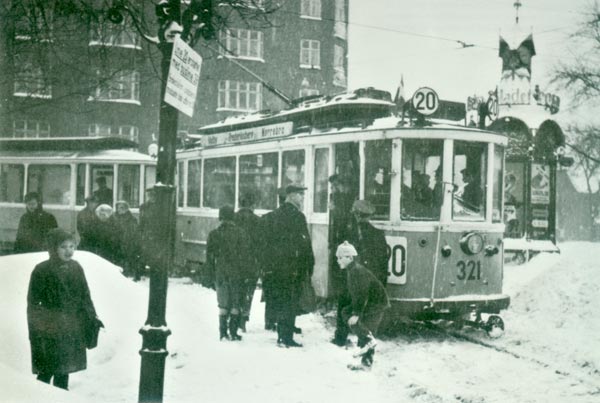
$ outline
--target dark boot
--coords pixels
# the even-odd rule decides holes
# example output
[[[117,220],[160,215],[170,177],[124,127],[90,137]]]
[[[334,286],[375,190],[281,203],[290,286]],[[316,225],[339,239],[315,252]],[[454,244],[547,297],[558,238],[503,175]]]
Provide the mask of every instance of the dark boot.
[[[246,333],[246,325],[249,320],[249,318],[247,315],[243,315],[240,320],[239,327],[240,330],[244,333]]]
[[[54,376],[53,385],[59,388],[63,389],[68,390],[69,375],[67,374],[55,374]]]
[[[228,321],[228,315],[219,315],[219,324],[220,340],[227,340],[229,339],[228,330],[228,324],[227,319]]]
[[[240,321],[240,316],[239,314],[235,315],[231,314],[233,315],[230,315],[229,325],[229,329],[230,335],[231,340],[237,341],[242,340],[242,337],[239,335],[237,333]]]

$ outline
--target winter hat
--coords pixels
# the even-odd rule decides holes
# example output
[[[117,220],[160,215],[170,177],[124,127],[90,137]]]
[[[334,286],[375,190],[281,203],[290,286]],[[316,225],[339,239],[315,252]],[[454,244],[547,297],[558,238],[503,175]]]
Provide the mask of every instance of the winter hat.
[[[102,219],[101,216],[104,215],[105,217],[109,217],[112,215],[113,211],[112,207],[110,205],[106,204],[101,204],[96,208],[95,212],[96,216]]]
[[[339,245],[336,252],[336,256],[340,257],[343,256],[357,256],[358,254],[354,246],[347,241],[344,241],[343,243]]]

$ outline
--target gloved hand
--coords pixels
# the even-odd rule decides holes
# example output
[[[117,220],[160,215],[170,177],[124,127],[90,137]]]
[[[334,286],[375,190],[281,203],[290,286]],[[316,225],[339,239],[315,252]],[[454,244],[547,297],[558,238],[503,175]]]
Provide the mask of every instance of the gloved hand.
[[[349,318],[347,323],[348,323],[349,326],[353,326],[358,322],[359,318],[357,315],[354,315]]]

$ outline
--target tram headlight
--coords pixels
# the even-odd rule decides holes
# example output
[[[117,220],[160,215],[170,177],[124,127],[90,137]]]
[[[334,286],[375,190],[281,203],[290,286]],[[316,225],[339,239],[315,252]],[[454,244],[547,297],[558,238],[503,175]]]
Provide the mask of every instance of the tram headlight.
[[[463,251],[468,254],[473,255],[480,253],[483,249],[484,245],[484,241],[482,236],[477,233],[472,232],[466,234],[462,237],[460,241],[460,245]]]

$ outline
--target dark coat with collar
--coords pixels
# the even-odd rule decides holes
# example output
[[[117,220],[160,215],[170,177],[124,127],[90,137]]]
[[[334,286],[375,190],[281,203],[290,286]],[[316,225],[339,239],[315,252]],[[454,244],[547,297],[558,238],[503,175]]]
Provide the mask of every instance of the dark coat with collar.
[[[388,253],[388,247],[385,236],[383,231],[374,227],[369,221],[357,221],[353,218],[352,223],[351,239],[347,240],[356,247],[358,254],[358,258],[359,262],[372,272],[383,285],[387,284],[389,254]]]
[[[381,282],[377,279],[373,273],[360,263],[353,261],[346,269],[348,291],[352,301],[350,306],[352,315],[356,315],[362,318],[366,315],[372,315],[373,312],[380,312],[390,307],[388,297],[384,287]]]
[[[58,227],[55,217],[51,214],[43,210],[41,206],[33,212],[27,211],[20,217],[14,248],[14,253],[25,253],[46,250],[45,243],[46,236],[49,230]]]
[[[55,257],[36,265],[31,275],[27,299],[27,316],[32,358],[32,372],[38,374],[66,374],[86,369],[86,332],[89,332],[91,327],[96,325],[96,313],[91,298],[89,288],[82,267],[74,260],[64,262]]]
[[[236,284],[240,284],[248,277],[251,270],[248,259],[248,239],[245,232],[232,221],[223,221],[218,228],[210,232],[207,240],[206,261],[206,269],[210,284],[220,285],[225,283]]]

